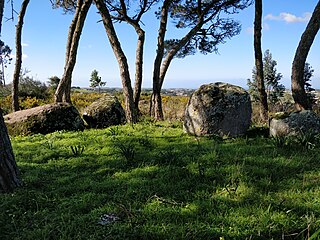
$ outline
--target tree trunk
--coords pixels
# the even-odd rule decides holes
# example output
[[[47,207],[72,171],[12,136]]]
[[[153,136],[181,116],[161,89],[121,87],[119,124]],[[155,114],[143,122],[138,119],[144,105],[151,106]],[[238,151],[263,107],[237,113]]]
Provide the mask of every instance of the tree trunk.
[[[315,8],[311,18],[301,38],[295,54],[295,56],[292,65],[292,74],[291,78],[292,86],[292,95],[294,99],[296,108],[299,112],[301,110],[312,109],[312,103],[308,100],[307,95],[305,91],[304,74],[304,68],[307,57],[310,49],[317,34],[319,30],[320,24],[320,0]]]
[[[94,0],[95,3],[100,13],[109,41],[119,65],[120,75],[122,82],[124,98],[125,98],[125,110],[126,114],[127,122],[132,123],[137,122],[137,116],[134,103],[133,96],[133,92],[131,84],[129,69],[128,62],[127,64],[127,59],[121,47],[121,45],[116,34],[109,11],[106,6],[103,0]]]
[[[168,13],[171,0],[165,0],[162,7],[161,12],[160,26],[159,28],[158,35],[157,52],[156,57],[154,62],[153,77],[153,91],[150,102],[150,116],[155,120],[163,120],[162,104],[161,99],[160,69],[164,53],[164,43],[165,35],[167,28]]]
[[[196,35],[201,28],[205,22],[209,21],[214,15],[204,21],[203,18],[203,14],[207,11],[209,11],[211,7],[213,7],[216,2],[214,1],[209,5],[206,8],[203,13],[198,16],[197,24],[180,40],[178,42],[168,53],[163,61],[164,49],[164,39],[166,30],[168,14],[169,8],[172,1],[164,1],[162,8],[161,15],[160,25],[158,37],[158,43],[157,54],[154,65],[153,82],[153,93],[152,97],[151,104],[158,104],[158,106],[150,106],[151,112],[151,116],[156,120],[163,120],[163,113],[153,111],[162,111],[161,98],[155,96],[160,95],[164,80],[168,69],[173,59],[178,52],[192,37]],[[157,119],[162,116],[162,119]]]
[[[256,0],[255,3],[255,10],[254,31],[254,46],[255,56],[256,76],[257,86],[259,94],[260,108],[260,116],[263,121],[267,121],[268,117],[268,109],[267,94],[265,90],[264,78],[263,67],[262,53],[261,46],[262,14],[262,0]]]
[[[28,4],[29,4],[30,0],[24,0],[22,3],[21,8],[18,19],[18,22],[16,26],[16,60],[13,78],[12,91],[12,110],[14,111],[18,111],[19,109],[18,91],[19,81],[21,71],[22,59],[22,49],[21,40],[22,30],[24,18]]]
[[[83,28],[86,17],[90,7],[92,3],[92,0],[84,0],[86,1],[79,0],[77,4],[77,9],[72,22],[69,28],[69,32],[68,37],[66,51],[66,60],[65,64],[64,73],[55,93],[55,102],[62,102],[62,101],[66,102],[71,103],[71,89],[72,75],[76,62],[77,54],[80,38]]]
[[[5,1],[4,0],[0,0],[0,36],[1,38],[2,23],[3,16],[4,10],[4,3]]]
[[[5,193],[13,191],[16,187],[21,186],[22,184],[19,174],[19,173],[15,160],[11,144],[2,114],[2,110],[0,108],[0,192],[5,192]]]
[[[139,27],[137,27],[136,31],[138,35],[138,39],[136,53],[136,70],[135,77],[134,96],[134,103],[137,113],[139,113],[139,105],[141,90],[142,86],[143,70],[143,56],[144,48],[145,36],[145,32]]]

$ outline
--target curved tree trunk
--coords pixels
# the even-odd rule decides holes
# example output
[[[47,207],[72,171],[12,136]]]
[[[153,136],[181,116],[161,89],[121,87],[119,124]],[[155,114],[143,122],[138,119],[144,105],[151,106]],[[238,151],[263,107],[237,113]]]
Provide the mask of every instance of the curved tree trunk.
[[[295,54],[295,56],[292,65],[292,74],[291,78],[292,88],[292,95],[294,99],[296,108],[299,112],[301,110],[312,109],[312,103],[308,100],[307,95],[305,91],[304,74],[304,68],[307,57],[310,49],[317,34],[319,30],[320,24],[320,0],[315,8],[311,18],[301,38]]]
[[[120,71],[120,75],[122,82],[124,98],[125,98],[125,110],[126,114],[127,122],[132,123],[137,122],[137,116],[134,103],[133,96],[133,92],[131,84],[129,69],[128,62],[127,64],[127,59],[121,47],[121,45],[117,37],[112,21],[110,14],[103,0],[94,0],[95,3],[100,13],[109,41],[118,62],[119,67]]]
[[[261,46],[262,14],[262,0],[256,0],[255,3],[255,9],[254,30],[254,48],[255,56],[256,76],[257,86],[259,94],[260,106],[260,116],[263,121],[267,121],[268,117],[268,108],[267,95],[265,89],[264,79],[263,66],[262,53]]]
[[[55,102],[62,102],[62,101],[71,103],[71,96],[70,98],[71,90],[72,75],[76,62],[77,54],[80,38],[83,28],[86,17],[90,7],[92,3],[92,0],[84,0],[86,1],[79,0],[77,4],[77,9],[72,22],[69,28],[69,32],[68,37],[66,51],[66,60],[65,64],[64,73],[60,81],[55,94]]]
[[[0,108],[0,192],[11,192],[17,187],[22,185],[22,182],[20,178],[18,169],[15,160],[11,144],[2,114],[2,110]]]
[[[18,88],[21,69],[22,61],[22,49],[21,40],[22,30],[24,18],[28,4],[29,4],[30,0],[24,0],[22,3],[21,8],[18,19],[18,22],[16,26],[16,60],[13,78],[12,91],[12,110],[14,111],[18,111],[19,109],[18,92]]]

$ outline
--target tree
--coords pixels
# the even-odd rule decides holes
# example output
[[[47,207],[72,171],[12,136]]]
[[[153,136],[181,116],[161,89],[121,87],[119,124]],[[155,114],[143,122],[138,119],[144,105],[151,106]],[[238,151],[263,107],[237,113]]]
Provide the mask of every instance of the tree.
[[[16,187],[21,186],[22,184],[20,177],[19,171],[16,164],[11,144],[8,134],[7,129],[5,125],[4,120],[2,116],[2,111],[0,108],[0,192],[9,192],[13,191]]]
[[[262,53],[261,46],[262,14],[262,0],[256,0],[255,3],[255,8],[254,29],[254,44],[255,60],[256,82],[257,87],[259,94],[260,112],[260,116],[262,120],[266,121],[268,118],[268,109],[267,94],[265,90],[264,79],[263,66]]]
[[[10,140],[6,126],[4,122],[2,109],[0,107],[0,192],[8,192],[12,191],[17,187],[22,185],[22,181],[21,181],[19,172],[14,156]],[[1,1],[0,8],[0,25],[1,26],[4,6],[3,1]],[[0,35],[1,35],[1,27],[0,26]]]
[[[60,80],[61,79],[57,76],[53,76],[49,78],[47,79],[49,79],[48,84],[50,89],[55,90],[56,90],[59,84]]]
[[[127,23],[133,27],[138,37],[137,42],[136,52],[135,71],[135,82],[133,96],[134,100],[134,104],[137,112],[139,112],[139,103],[141,91],[143,72],[143,57],[145,37],[145,32],[142,28],[140,23],[142,17],[153,5],[160,0],[140,0],[138,4],[132,4],[137,6],[134,10],[130,9],[133,8],[131,3],[131,7],[129,7],[129,1],[120,0],[118,1],[108,0],[107,2],[110,9],[112,19],[119,22],[123,22],[123,21]],[[130,16],[129,11],[133,12],[133,16]]]
[[[280,83],[281,78],[282,80],[282,75],[281,73],[277,73],[277,71],[276,67],[277,63],[272,57],[272,55],[269,50],[266,50],[264,54],[263,61],[263,85],[264,85],[266,89],[265,89],[267,96],[268,104],[276,104],[280,99],[283,96],[285,89],[284,85]],[[256,67],[254,67],[252,73],[252,82],[249,78],[247,84],[249,88],[249,92],[253,99],[260,102],[260,94],[258,86],[257,73]]]
[[[320,26],[320,2],[319,0],[316,6],[304,32],[301,37],[299,44],[296,51],[292,65],[292,72],[291,79],[292,87],[291,85],[292,91],[292,95],[295,102],[295,106],[297,110],[301,110],[312,109],[312,105],[307,96],[304,85],[304,81],[303,77],[306,60],[310,49],[317,34],[319,30]]]
[[[100,93],[100,89],[101,87],[106,85],[106,82],[102,82],[101,78],[98,74],[98,71],[97,70],[93,70],[91,74],[90,83],[91,81],[90,87],[93,88],[99,87],[98,88],[99,93]]]
[[[8,45],[4,45],[6,44],[4,42],[0,40],[0,63],[1,67],[0,86],[5,86],[6,82],[5,81],[5,68],[6,68],[8,64],[10,64],[12,60],[11,53],[12,51]]]
[[[312,105],[316,102],[316,96],[314,92],[315,92],[315,90],[312,86],[310,82],[313,75],[314,71],[309,63],[305,63],[303,79],[304,84],[304,88],[306,92],[308,102]]]
[[[198,51],[204,54],[216,52],[218,44],[225,43],[225,40],[239,34],[241,28],[239,23],[229,18],[224,18],[221,16],[235,13],[249,5],[250,0],[231,0],[227,1],[223,0],[212,1],[196,0],[186,0],[176,1],[164,0],[159,13],[160,25],[158,33],[158,41],[156,58],[154,62],[153,79],[153,93],[151,99],[151,115],[155,120],[159,120],[163,119],[161,99],[161,91],[165,77],[170,64],[174,57],[185,57],[194,54]],[[181,39],[171,39],[164,42],[169,14],[174,21],[177,28],[186,29],[186,33]],[[164,50],[166,46],[166,52]]]
[[[105,0],[94,0],[97,8],[101,16],[104,27],[105,27],[106,33],[113,51],[118,62],[120,73],[120,77],[122,82],[124,99],[125,101],[125,108],[126,118],[127,122],[132,123],[137,122],[137,114],[134,103],[133,94],[133,90],[131,84],[128,62],[120,43],[113,25],[112,18],[108,9],[104,1]]]
[[[19,82],[19,96],[23,98],[30,97],[34,97],[40,99],[46,99],[48,96],[48,87],[42,82],[38,80],[36,80],[32,77],[25,75],[27,74],[22,73]]]
[[[14,73],[13,77],[12,92],[12,110],[14,111],[18,111],[19,109],[18,92],[18,88],[21,69],[22,61],[22,47],[21,40],[22,30],[24,18],[28,4],[29,4],[30,0],[23,0],[21,7],[20,14],[19,12],[18,22],[16,26],[16,59]]]
[[[72,75],[76,62],[78,47],[82,31],[87,14],[92,3],[92,0],[77,0],[76,10],[73,19],[70,25],[66,49],[66,58],[63,76],[60,81],[55,93],[55,102],[60,102],[64,101],[70,103],[71,103],[71,89]],[[74,1],[57,1],[56,4],[60,3],[66,4],[70,2],[70,5],[62,5],[65,6],[73,6]]]

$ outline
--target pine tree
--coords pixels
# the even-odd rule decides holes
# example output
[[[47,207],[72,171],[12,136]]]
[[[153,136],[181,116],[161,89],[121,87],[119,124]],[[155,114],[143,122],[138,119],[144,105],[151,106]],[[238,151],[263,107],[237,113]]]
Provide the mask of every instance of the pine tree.
[[[277,69],[276,68],[277,63],[273,58],[272,60],[272,55],[269,50],[266,50],[264,54],[263,61],[264,82],[267,94],[269,104],[273,104],[273,105],[280,101],[280,98],[284,95],[285,89],[284,85],[280,83],[281,78],[282,80],[282,75],[281,73],[277,73]],[[256,77],[256,68],[254,67],[252,71],[252,82],[249,78],[247,84],[249,88],[249,92],[254,101],[260,100],[259,99]]]
[[[106,82],[102,82],[101,78],[98,74],[98,71],[97,70],[93,70],[91,74],[90,83],[91,83],[90,86],[91,88],[95,88],[98,87],[98,90],[100,94],[100,91],[101,87],[106,85]]]

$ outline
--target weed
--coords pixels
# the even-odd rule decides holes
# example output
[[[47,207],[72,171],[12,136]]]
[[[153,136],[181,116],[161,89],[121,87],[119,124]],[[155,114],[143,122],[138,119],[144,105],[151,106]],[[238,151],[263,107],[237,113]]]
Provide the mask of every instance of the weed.
[[[80,145],[76,145],[74,146],[70,146],[72,152],[74,156],[79,156],[83,154],[85,147]]]
[[[315,146],[319,139],[319,135],[315,134],[314,131],[311,131],[303,132],[302,131],[296,136],[296,140],[299,145],[307,149],[313,149]]]
[[[274,146],[279,148],[287,146],[291,143],[292,143],[292,139],[291,141],[290,137],[286,136],[273,136],[271,139],[271,141]]]
[[[126,159],[129,164],[132,164],[135,158],[135,156],[136,150],[134,145],[131,141],[124,143],[119,140],[120,139],[115,139],[114,142],[114,146],[118,149],[120,154]]]
[[[120,131],[119,133],[119,127],[117,126],[115,127],[110,127],[108,130],[110,136],[115,136],[119,135]]]
[[[152,142],[148,136],[149,135],[146,135],[140,138],[138,138],[138,143],[142,146],[146,148],[151,150],[151,149],[153,146]]]

